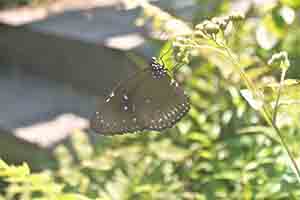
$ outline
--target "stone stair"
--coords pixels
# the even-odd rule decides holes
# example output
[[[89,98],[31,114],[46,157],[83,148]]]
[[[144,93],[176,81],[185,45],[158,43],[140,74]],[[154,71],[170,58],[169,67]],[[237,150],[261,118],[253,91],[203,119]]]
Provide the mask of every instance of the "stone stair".
[[[151,49],[144,47],[144,36],[145,32],[143,28],[137,28],[133,23],[139,10],[127,11],[122,11],[113,6],[100,7],[87,11],[71,11],[48,17],[47,19],[17,26],[1,23],[0,28],[0,135],[0,157],[10,162],[28,161],[34,169],[43,168],[52,155],[51,151],[56,145],[66,140],[75,129],[88,129],[88,119],[95,110],[97,100],[107,95],[115,84],[137,70],[138,66],[127,56],[128,52],[132,52],[141,57],[146,57],[151,54]]]

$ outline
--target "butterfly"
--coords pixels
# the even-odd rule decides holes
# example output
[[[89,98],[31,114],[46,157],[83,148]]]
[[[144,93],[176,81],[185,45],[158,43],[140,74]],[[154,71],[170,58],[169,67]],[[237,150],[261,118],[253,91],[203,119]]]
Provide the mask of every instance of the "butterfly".
[[[136,132],[148,130],[161,131],[167,128],[171,128],[186,115],[190,108],[189,98],[185,93],[182,87],[180,87],[176,80],[172,79],[164,65],[159,63],[157,59],[153,57],[150,64],[150,67],[141,70],[125,81],[121,82],[113,89],[111,93],[104,101],[99,103],[96,111],[90,121],[90,125],[91,129],[100,134],[105,135],[111,135]]]

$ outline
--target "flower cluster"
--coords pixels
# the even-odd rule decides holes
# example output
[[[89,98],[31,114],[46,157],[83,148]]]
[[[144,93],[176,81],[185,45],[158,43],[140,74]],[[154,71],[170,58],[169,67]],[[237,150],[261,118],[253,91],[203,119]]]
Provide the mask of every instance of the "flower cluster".
[[[232,23],[243,20],[244,19],[244,15],[239,13],[234,13],[232,14],[227,16],[219,17],[215,17],[210,20],[205,20],[199,24],[198,23],[195,27],[195,35],[204,37],[213,37],[221,31],[224,32],[230,23]]]

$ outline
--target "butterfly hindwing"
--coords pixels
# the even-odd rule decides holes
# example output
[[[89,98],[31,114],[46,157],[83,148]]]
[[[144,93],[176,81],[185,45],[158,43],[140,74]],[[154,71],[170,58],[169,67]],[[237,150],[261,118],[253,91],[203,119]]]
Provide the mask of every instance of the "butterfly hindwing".
[[[154,78],[150,73],[143,81],[138,91],[134,93],[133,97],[133,101],[137,102],[136,105],[139,110],[138,114],[138,118],[142,119],[144,127],[149,130],[162,130],[166,128],[170,128],[184,116],[188,111],[190,107],[188,98],[185,94],[182,88],[178,85],[176,81],[171,79],[167,73],[165,76],[158,78]]]

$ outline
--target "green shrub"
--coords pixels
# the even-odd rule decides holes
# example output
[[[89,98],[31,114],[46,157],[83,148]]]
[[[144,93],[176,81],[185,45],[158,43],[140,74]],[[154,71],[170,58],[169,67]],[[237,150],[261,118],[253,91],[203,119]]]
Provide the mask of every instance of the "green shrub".
[[[55,182],[50,171],[46,171],[39,173],[35,173],[31,174],[28,165],[24,163],[23,165],[19,166],[7,165],[4,161],[0,160],[0,176],[3,180],[3,184],[8,184],[5,190],[5,194],[2,196],[0,196],[0,199],[7,200],[13,200],[17,198],[24,200],[49,200],[53,199],[58,200],[71,200],[75,199],[82,200],[87,200],[89,199],[79,194],[63,192],[63,184]]]
[[[32,5],[37,5],[49,2],[52,0],[0,0],[0,8],[8,8],[17,6]]]

